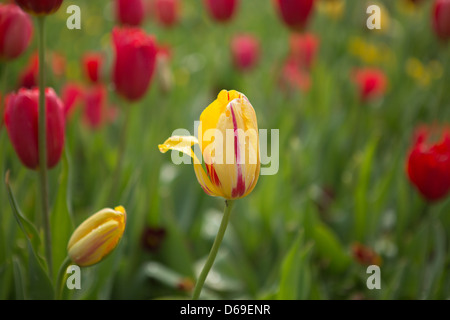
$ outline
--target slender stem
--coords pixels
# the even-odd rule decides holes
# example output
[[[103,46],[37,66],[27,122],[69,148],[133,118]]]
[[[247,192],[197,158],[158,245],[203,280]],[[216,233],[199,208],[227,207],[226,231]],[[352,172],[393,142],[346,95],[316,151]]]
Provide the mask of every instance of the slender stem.
[[[195,287],[192,300],[198,300],[203,286],[209,272],[214,262],[225,233],[234,201],[226,200],[225,202],[226,206],[225,207],[224,212],[220,226],[216,237],[208,257],[206,262],[200,274]]]
[[[40,187],[41,194],[42,214],[45,239],[45,246],[46,258],[48,266],[49,275],[52,280],[53,273],[51,243],[51,236],[49,218],[48,180],[47,163],[47,149],[46,126],[45,88],[45,16],[37,16],[38,28],[38,44],[39,66],[39,122],[38,126],[39,136],[39,165]]]
[[[123,125],[120,133],[118,150],[116,166],[113,173],[112,179],[111,189],[109,195],[108,204],[116,200],[116,196],[118,185],[119,187],[121,174],[124,159],[124,155],[126,150],[127,134],[129,126],[131,115],[131,110],[133,106],[127,107],[125,109],[125,117]]]
[[[64,285],[64,280],[67,273],[66,272],[67,269],[72,262],[70,258],[67,256],[63,262],[59,270],[55,289],[55,296],[56,300],[61,300],[62,298],[63,291]]]

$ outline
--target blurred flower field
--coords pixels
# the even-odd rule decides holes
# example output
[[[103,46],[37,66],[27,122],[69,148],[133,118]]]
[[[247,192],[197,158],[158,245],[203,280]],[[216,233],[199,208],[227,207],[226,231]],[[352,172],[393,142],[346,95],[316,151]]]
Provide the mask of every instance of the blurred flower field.
[[[39,18],[29,14],[30,26],[24,17],[22,44],[7,37],[6,2],[0,4],[0,177],[0,299],[190,299],[221,224],[225,201],[237,198],[218,188],[219,197],[210,196],[191,164],[174,165],[169,152],[163,155],[157,147],[182,127],[194,135],[194,123],[223,90],[238,91],[242,104],[255,110],[258,129],[267,129],[270,164],[261,163],[261,168],[279,165],[276,174],[259,176],[252,171],[254,184],[245,181],[241,199],[235,199],[225,236],[201,292],[200,299],[314,300],[359,299],[450,299],[450,291],[450,15],[450,0],[380,0],[376,1],[334,0],[297,1],[314,4],[300,24],[292,25],[279,9],[280,0],[239,0],[232,7],[214,9],[214,1],[186,0],[99,1],[63,0],[60,9],[45,17],[45,64],[38,60]],[[37,134],[40,70],[45,70],[45,86],[55,90],[47,94],[47,113],[64,119],[64,126],[47,122],[47,170],[40,167]],[[58,272],[68,257],[81,266],[81,290],[60,289]],[[368,30],[366,7],[375,4],[381,8],[381,29]],[[81,29],[67,29],[68,6],[77,5],[81,11]],[[367,285],[369,265],[380,266],[382,288],[370,290]],[[48,229],[42,214],[42,171],[48,173]],[[84,228],[94,230],[90,242],[78,240],[85,220]],[[209,167],[205,169],[212,182],[225,179]],[[101,227],[113,229],[114,235],[103,242]],[[23,104],[32,111],[34,128],[27,122]],[[271,129],[279,129],[279,140],[270,135]],[[115,2],[123,3],[118,15]],[[86,221],[104,208],[110,208]]]

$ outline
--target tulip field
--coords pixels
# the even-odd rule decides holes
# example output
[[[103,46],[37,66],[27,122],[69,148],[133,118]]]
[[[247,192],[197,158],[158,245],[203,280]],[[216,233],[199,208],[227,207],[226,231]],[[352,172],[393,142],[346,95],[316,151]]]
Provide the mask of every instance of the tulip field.
[[[0,300],[447,300],[450,294],[450,0],[67,0],[3,0],[0,5]]]

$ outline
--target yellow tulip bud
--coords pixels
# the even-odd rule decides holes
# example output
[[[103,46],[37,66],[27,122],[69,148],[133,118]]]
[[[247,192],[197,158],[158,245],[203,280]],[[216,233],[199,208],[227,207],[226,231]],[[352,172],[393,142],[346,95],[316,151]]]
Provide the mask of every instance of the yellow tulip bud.
[[[252,106],[246,96],[239,92],[222,90],[215,101],[210,104],[201,114],[200,119],[199,137],[175,136],[171,137],[158,147],[163,154],[169,150],[180,151],[192,157],[194,161],[194,169],[198,181],[206,193],[212,196],[220,196],[230,200],[246,197],[254,188],[258,180],[260,171],[260,160],[259,137],[256,114]],[[197,144],[199,144],[206,167],[206,173],[191,147]]]
[[[84,221],[73,233],[68,244],[68,254],[71,260],[78,265],[83,267],[93,265],[99,262],[113,250],[117,245],[123,234],[126,223],[126,211],[121,205],[113,209],[106,208],[99,211]]]

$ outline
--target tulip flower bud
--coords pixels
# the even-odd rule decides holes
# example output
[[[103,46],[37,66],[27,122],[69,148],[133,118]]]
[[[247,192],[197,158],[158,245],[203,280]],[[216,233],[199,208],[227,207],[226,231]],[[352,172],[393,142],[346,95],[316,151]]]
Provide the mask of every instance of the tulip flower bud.
[[[84,114],[84,121],[87,125],[93,129],[99,128],[103,123],[105,119],[105,111],[107,96],[107,92],[105,86],[101,85],[97,85],[85,91],[84,97],[85,101]]]
[[[282,19],[289,28],[295,31],[299,31],[303,30],[306,26],[308,22],[310,16],[313,10],[315,0],[274,0],[277,6]]]
[[[254,188],[258,180],[260,171],[259,136],[256,114],[248,99],[243,94],[233,90],[229,91],[222,90],[219,94],[217,99],[202,112],[200,119],[199,137],[173,136],[158,147],[162,153],[172,150],[183,152],[194,159],[194,169],[198,181],[206,193],[212,196],[220,196],[230,200],[242,198],[248,195]],[[206,172],[192,150],[191,146],[199,144],[206,166]]]
[[[406,168],[409,179],[422,195],[426,199],[430,202],[434,202],[442,199],[447,196],[450,190],[450,129],[444,130],[440,141],[433,144],[429,143],[428,139],[432,132],[429,128],[422,128],[417,134],[415,143],[409,153],[406,165]]]
[[[307,33],[305,34],[292,34],[290,38],[290,57],[297,62],[299,67],[305,70],[310,70],[312,67],[316,58],[319,47],[319,38],[313,34]]]
[[[258,39],[251,35],[237,35],[232,39],[231,46],[231,50],[234,64],[237,69],[241,71],[246,71],[251,69],[257,64],[259,57],[260,52],[260,48]]]
[[[75,107],[82,99],[84,95],[84,90],[82,87],[75,83],[67,83],[62,89],[62,100],[63,102],[65,115],[66,119],[71,116],[73,112]]]
[[[352,79],[354,83],[358,86],[360,98],[362,102],[366,102],[373,99],[383,96],[385,93],[387,85],[387,79],[385,74],[382,70],[376,69],[366,68],[364,69],[358,69],[353,72]]]
[[[48,15],[53,13],[57,11],[62,4],[63,0],[15,0],[16,3],[25,11],[31,14],[36,15]]]
[[[231,20],[237,6],[238,2],[237,0],[205,0],[205,4],[208,11],[212,18],[219,22],[226,22]]]
[[[93,52],[89,52],[85,54],[84,53],[82,60],[83,69],[86,77],[87,78],[93,83],[98,83],[101,77],[102,73],[102,68],[104,61],[104,57],[101,53]]]
[[[13,4],[8,4],[6,5],[0,4],[0,60],[10,60],[16,58],[26,50],[30,42],[32,31],[32,23],[30,17],[17,6]]]
[[[142,30],[135,28],[115,28],[113,31],[113,39],[115,47],[115,60],[113,74],[113,81],[117,92],[122,96],[130,101],[134,101],[138,100],[144,96],[149,86],[155,69],[157,49],[154,38],[145,34]]]
[[[178,12],[179,4],[178,0],[156,0],[155,11],[158,22],[162,25],[166,27],[170,27],[176,24],[178,20]]]
[[[99,211],[84,221],[73,233],[68,243],[67,249],[69,258],[80,267],[85,267],[93,265],[99,262],[112,252],[119,242],[124,232],[126,223],[126,211],[121,205],[113,209],[107,208]]]
[[[115,2],[116,16],[118,21],[122,24],[132,26],[140,26],[144,19],[145,6],[143,0],[116,0]]]
[[[26,167],[37,170],[39,166],[38,133],[38,118],[39,90],[36,88],[31,90],[26,89],[22,89],[16,94],[11,94],[7,96],[4,120],[11,142],[19,158]],[[52,168],[59,162],[64,145],[65,135],[65,120],[63,104],[52,88],[47,88],[45,92],[46,100],[46,120],[47,142],[47,167]]]
[[[28,62],[27,64],[24,68],[19,75],[19,82],[18,84],[19,88],[23,88],[32,89],[32,88],[37,86],[38,84],[39,68],[39,62],[38,55],[37,53],[33,53],[30,57]]]
[[[450,39],[450,0],[436,0],[434,3],[432,19],[433,28],[436,34],[440,39],[445,40]]]

